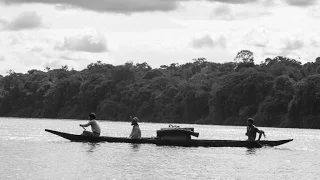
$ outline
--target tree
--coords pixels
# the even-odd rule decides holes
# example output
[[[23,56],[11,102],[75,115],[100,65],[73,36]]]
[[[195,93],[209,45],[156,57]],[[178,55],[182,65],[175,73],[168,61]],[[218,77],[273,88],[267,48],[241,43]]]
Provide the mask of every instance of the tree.
[[[67,65],[65,65],[60,68],[63,70],[68,71],[69,69]]]
[[[204,63],[207,59],[203,57],[198,58],[194,59],[193,60],[195,64],[200,64]]]
[[[12,69],[10,69],[6,72],[10,75],[11,75],[15,73],[16,72]]]
[[[137,62],[136,67],[140,70],[144,71],[148,71],[152,69],[148,64],[149,63],[144,62],[140,64],[138,63]]]
[[[301,127],[314,128],[320,128],[320,79],[319,75],[320,69],[319,57],[316,61],[303,64],[296,60],[281,56],[266,59],[264,63],[257,65],[253,64],[253,52],[244,49],[237,54],[236,62],[217,63],[209,62],[204,58],[193,59],[195,61],[179,65],[174,63],[153,69],[146,63],[138,63],[134,66],[132,62],[115,66],[98,61],[90,64],[81,71],[71,70],[66,65],[61,68],[43,71],[32,69],[24,74],[12,71],[4,77],[0,76],[0,116],[39,117],[85,119],[88,113],[93,111],[99,113],[99,119],[126,120],[129,115],[139,116],[143,121],[156,122],[187,123],[206,123],[232,125],[244,125],[246,117],[254,117],[259,126]]]
[[[168,67],[167,65],[161,65],[160,68],[165,69],[169,68]]]
[[[43,70],[50,71],[50,67],[47,67]]]
[[[254,62],[253,52],[252,52],[249,50],[241,50],[241,51],[237,53],[236,57],[234,59],[235,62],[252,63]]]

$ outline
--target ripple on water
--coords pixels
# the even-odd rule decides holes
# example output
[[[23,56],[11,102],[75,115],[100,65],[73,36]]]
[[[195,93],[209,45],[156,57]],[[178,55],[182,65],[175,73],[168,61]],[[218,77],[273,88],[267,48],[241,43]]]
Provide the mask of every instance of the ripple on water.
[[[13,118],[9,121],[1,118],[0,123],[2,130],[2,136],[0,136],[0,167],[1,177],[5,179],[123,179],[243,179],[316,179],[320,176],[319,172],[320,146],[320,132],[312,130],[269,128],[263,128],[267,135],[267,139],[294,139],[294,141],[281,146],[256,149],[236,148],[205,148],[167,147],[145,144],[140,145],[120,143],[83,143],[71,142],[43,131],[47,128],[72,133],[80,134],[82,129],[78,127],[79,121],[71,120],[49,120],[17,119]],[[198,125],[179,125],[185,127],[194,127],[200,134],[200,139],[244,139],[245,127]],[[126,136],[130,133],[131,129],[130,123],[124,122],[117,122],[101,121],[101,126],[103,130],[103,135]],[[140,127],[144,137],[155,136],[155,130],[168,126],[168,124],[154,123],[141,123]]]

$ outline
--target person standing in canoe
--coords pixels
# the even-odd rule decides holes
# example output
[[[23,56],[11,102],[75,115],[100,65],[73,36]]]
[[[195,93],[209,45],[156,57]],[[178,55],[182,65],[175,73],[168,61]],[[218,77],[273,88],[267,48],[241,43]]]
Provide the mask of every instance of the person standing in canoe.
[[[133,127],[131,133],[129,137],[132,139],[140,139],[141,137],[141,131],[139,127],[138,122],[139,121],[137,117],[132,118],[132,116],[130,116],[131,120],[132,120],[131,124]]]
[[[101,129],[96,119],[95,120],[96,116],[94,113],[90,113],[89,116],[89,122],[86,124],[80,124],[81,127],[86,127],[91,126],[92,132],[84,130],[82,134],[84,136],[93,136],[97,137],[100,136],[101,130]]]
[[[263,134],[265,138],[265,134],[264,131],[260,130],[254,125],[254,121],[253,118],[248,118],[247,121],[247,131],[245,135],[248,136],[248,141],[255,141],[256,137],[256,133],[259,133],[259,136],[257,141],[259,141],[261,138],[262,134]]]

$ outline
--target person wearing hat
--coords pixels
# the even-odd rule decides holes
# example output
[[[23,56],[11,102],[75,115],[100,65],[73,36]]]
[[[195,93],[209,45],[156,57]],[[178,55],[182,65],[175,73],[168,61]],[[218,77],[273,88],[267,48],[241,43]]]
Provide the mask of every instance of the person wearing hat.
[[[248,136],[248,141],[255,141],[256,137],[256,133],[259,133],[259,136],[257,141],[259,141],[262,135],[263,134],[265,138],[265,134],[264,131],[260,130],[254,125],[254,121],[253,118],[248,118],[247,121],[247,131],[245,135]]]
[[[98,123],[95,118],[96,118],[96,115],[94,113],[90,113],[89,116],[89,122],[86,124],[80,124],[80,126],[84,128],[85,127],[91,126],[92,132],[84,130],[82,134],[84,136],[92,136],[99,137],[101,132],[101,129]]]
[[[131,124],[133,127],[129,137],[132,139],[140,139],[141,137],[141,131],[139,127],[138,122],[139,121],[137,117],[132,118],[132,116],[130,116],[132,122],[131,123]]]

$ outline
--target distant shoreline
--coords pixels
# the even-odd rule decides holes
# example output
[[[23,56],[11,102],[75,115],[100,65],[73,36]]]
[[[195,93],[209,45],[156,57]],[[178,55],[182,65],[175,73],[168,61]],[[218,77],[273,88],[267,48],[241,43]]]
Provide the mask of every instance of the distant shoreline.
[[[157,69],[152,69],[147,63],[135,64],[130,62],[116,66],[99,62],[89,64],[83,71],[69,70],[68,66],[63,66],[59,69],[53,69],[47,68],[47,72],[36,70],[31,70],[24,74],[12,72],[8,75],[0,78],[0,117],[14,117],[60,119],[87,119],[88,114],[94,111],[97,115],[97,119],[112,119],[112,121],[129,121],[130,115],[139,117],[141,122],[151,122],[178,124],[195,124],[245,126],[245,120],[249,117],[255,118],[255,124],[260,127],[301,128],[320,129],[320,85],[320,60],[320,56],[315,62],[303,64],[297,60],[279,56],[272,59],[268,58],[260,64],[254,64],[252,57],[248,59],[245,53],[250,53],[250,51],[240,51],[236,56],[241,59],[236,62],[219,63],[209,62],[204,58],[195,58],[193,63],[164,65]]]

